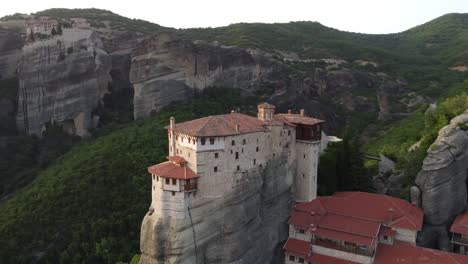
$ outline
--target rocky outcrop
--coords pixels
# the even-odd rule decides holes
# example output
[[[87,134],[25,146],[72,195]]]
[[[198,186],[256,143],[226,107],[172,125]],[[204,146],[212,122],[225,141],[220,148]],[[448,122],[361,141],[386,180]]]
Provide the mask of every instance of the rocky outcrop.
[[[17,122],[18,129],[29,134],[41,135],[48,123],[61,124],[67,132],[81,136],[86,136],[92,128],[96,127],[99,116],[93,116],[93,111],[98,105],[103,95],[107,92],[108,84],[111,80],[110,74],[112,62],[109,55],[101,49],[102,45],[100,39],[91,31],[81,30],[74,30],[70,32],[64,32],[64,36],[42,41],[38,41],[25,46],[22,52],[18,70],[19,82],[19,92]]]
[[[468,131],[465,131],[460,124],[468,124],[468,110],[465,113],[454,118],[450,122],[450,124],[441,129],[436,140],[427,151],[427,155],[423,162],[422,170],[418,174],[415,182],[421,193],[421,197],[414,197],[416,203],[421,203],[425,216],[425,225],[419,239],[419,243],[426,246],[437,247],[444,249],[448,249],[448,239],[447,230],[456,216],[462,212],[467,208],[468,145]]]
[[[22,37],[19,33],[7,30],[0,29],[0,79],[7,79],[16,77],[17,62],[19,57],[21,53],[21,48],[24,42]]]
[[[271,62],[263,57],[251,54],[244,49],[224,46],[214,43],[209,44],[201,41],[195,42],[180,40],[169,34],[160,34],[142,41],[137,47],[133,55],[130,75],[130,79],[134,87],[134,117],[138,118],[147,116],[153,111],[158,111],[162,107],[174,101],[183,101],[188,99],[194,89],[201,90],[209,86],[221,86],[239,88],[248,93],[254,92],[260,82],[277,79],[273,74],[274,68]]]
[[[286,169],[287,153],[268,163],[263,170],[253,170],[237,175],[234,186],[229,186],[222,195],[214,196],[209,196],[199,192],[191,195],[187,199],[187,208],[181,208],[176,212],[168,208],[151,211],[144,218],[141,230],[141,264],[172,263],[184,263],[188,264],[197,263],[272,263],[276,245],[287,239],[288,233],[287,221],[291,204],[291,198],[292,172]],[[218,188],[224,188],[221,184]]]

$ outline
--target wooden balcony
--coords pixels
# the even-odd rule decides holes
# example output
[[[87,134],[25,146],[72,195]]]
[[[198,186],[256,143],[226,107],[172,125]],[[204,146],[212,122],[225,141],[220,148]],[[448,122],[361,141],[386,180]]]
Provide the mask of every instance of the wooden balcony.
[[[189,184],[185,184],[184,189],[185,192],[192,192],[197,190],[197,183],[187,183]]]
[[[373,256],[373,252],[372,250],[368,250],[362,249],[356,246],[357,247],[341,245],[327,241],[325,241],[320,239],[316,239],[312,241],[312,244],[324,247],[341,251],[343,251],[359,255],[367,256],[371,257]]]

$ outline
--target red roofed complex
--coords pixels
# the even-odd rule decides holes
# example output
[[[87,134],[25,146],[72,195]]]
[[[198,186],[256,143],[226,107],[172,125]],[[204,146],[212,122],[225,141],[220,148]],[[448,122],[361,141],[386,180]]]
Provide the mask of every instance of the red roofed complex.
[[[331,196],[319,197],[309,202],[296,204],[291,212],[289,222],[289,238],[285,247],[285,263],[361,263],[365,264],[378,263],[384,264],[391,263],[409,263],[413,264],[432,263],[468,263],[468,257],[464,258],[453,254],[417,247],[416,242],[417,233],[422,229],[423,215],[422,210],[404,200],[383,195],[361,192],[338,192]],[[305,249],[309,249],[307,257],[304,255]]]
[[[328,138],[322,131],[323,121],[305,115],[304,110],[300,110],[298,114],[294,114],[290,111],[286,114],[275,114],[275,106],[268,103],[260,103],[258,107],[257,117],[234,112],[227,114],[210,116],[175,124],[175,119],[171,117],[167,127],[169,146],[168,161],[163,162],[149,167],[148,171],[152,176],[152,197],[151,210],[161,215],[171,215],[177,217],[185,217],[184,212],[189,199],[204,199],[208,201],[214,197],[221,197],[252,177],[262,172],[270,161],[283,162],[288,173],[285,177],[291,177],[288,181],[293,183],[292,189],[295,201],[300,202],[313,200],[316,196],[317,184],[317,172],[319,155],[327,146]],[[170,208],[177,205],[177,209]]]
[[[450,229],[450,233],[451,231],[453,233],[451,242],[452,246],[452,251],[457,253],[464,254],[468,254],[468,211],[465,211],[465,212],[457,216]]]

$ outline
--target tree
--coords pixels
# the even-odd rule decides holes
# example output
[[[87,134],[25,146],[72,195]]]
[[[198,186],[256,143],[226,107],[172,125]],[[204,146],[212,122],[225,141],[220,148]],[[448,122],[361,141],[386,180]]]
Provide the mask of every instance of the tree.
[[[57,33],[58,35],[62,35],[63,33],[62,29],[62,25],[60,24],[58,24],[57,29]]]
[[[29,40],[32,42],[36,41],[35,40],[34,31],[31,29],[29,36]]]
[[[57,32],[54,26],[51,31],[51,35],[53,36],[57,35]]]

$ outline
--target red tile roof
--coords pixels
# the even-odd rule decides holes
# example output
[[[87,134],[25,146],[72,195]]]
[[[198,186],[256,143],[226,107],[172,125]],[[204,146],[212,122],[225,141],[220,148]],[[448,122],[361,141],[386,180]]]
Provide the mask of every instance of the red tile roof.
[[[363,219],[347,216],[340,215],[329,213],[322,217],[319,224],[320,229],[329,229],[338,231],[372,238],[377,238],[380,226],[380,223]]]
[[[264,132],[268,131],[264,122],[255,117],[238,113],[229,113],[231,114],[218,115],[201,118],[177,124],[175,124],[174,131],[180,133],[192,136],[201,137],[208,137],[225,136],[258,132]]]
[[[313,254],[306,260],[312,263],[329,264],[359,264],[356,262],[350,261],[337,258],[329,256],[319,254],[315,253],[311,253]]]
[[[295,210],[306,212],[313,212],[321,214],[330,213],[364,219],[387,224],[392,227],[404,228],[414,230],[421,230],[422,226],[423,216],[422,210],[404,200],[384,195],[361,192],[338,192],[331,196],[319,197],[310,202],[303,203],[295,205]]]
[[[164,178],[187,179],[189,179],[198,178],[199,176],[186,166],[181,166],[177,165],[170,161],[165,162],[155,165],[148,168],[148,172]]]
[[[468,235],[468,211],[465,211],[465,212],[457,216],[450,229],[450,232],[455,233],[461,234]]]
[[[277,108],[273,105],[265,102],[260,104],[256,107],[261,108],[269,109],[273,109]]]
[[[296,256],[300,256],[305,258],[309,256],[311,254],[312,246],[308,242],[292,238],[288,238],[287,242],[286,243],[283,248],[286,252],[291,253]]]
[[[377,250],[374,264],[392,264],[396,263],[411,264],[459,264],[468,263],[468,256],[459,254],[455,254],[427,248],[419,247],[407,242],[395,241],[393,245],[389,245],[380,243]]]
[[[171,157],[166,158],[170,161],[174,163],[179,164],[187,163],[187,162],[183,157],[177,156],[169,156]]]
[[[283,119],[290,123],[294,124],[313,125],[325,122],[325,121],[314,118],[307,116],[303,116],[299,114],[277,114],[273,116],[277,119]]]
[[[396,233],[397,232],[389,227],[383,226],[381,226],[380,230],[379,235],[394,236]]]

